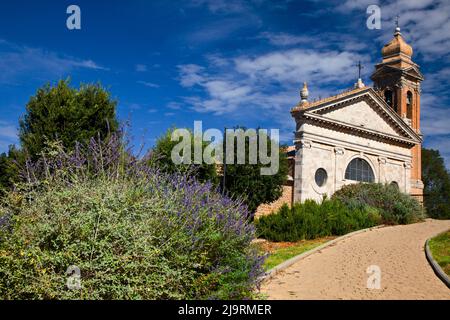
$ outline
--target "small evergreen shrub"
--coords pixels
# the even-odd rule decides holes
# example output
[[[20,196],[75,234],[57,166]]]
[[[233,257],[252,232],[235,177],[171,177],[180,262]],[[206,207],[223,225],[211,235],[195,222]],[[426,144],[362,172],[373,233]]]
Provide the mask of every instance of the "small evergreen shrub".
[[[258,236],[273,241],[287,241],[292,242],[305,239],[311,239],[333,235],[342,235],[360,229],[371,227],[380,223],[381,219],[377,209],[367,206],[361,208],[351,209],[340,201],[324,199],[322,203],[318,203],[312,200],[308,200],[303,203],[295,203],[290,209],[286,204],[282,206],[278,212],[273,214],[261,217],[255,222]]]
[[[373,183],[358,183],[344,186],[333,195],[332,199],[340,200],[350,208],[354,209],[366,206],[370,206],[378,209],[381,215],[383,224],[407,224],[417,222],[424,219],[425,215],[422,207],[419,202],[407,194],[401,192],[397,186],[385,184]]]
[[[50,152],[37,163],[29,164],[25,173],[28,182],[19,190],[9,194],[0,209],[0,245],[0,299],[234,299],[251,298],[263,271],[262,266],[263,260],[251,243],[255,236],[254,226],[247,221],[248,210],[241,203],[223,196],[207,183],[201,183],[181,175],[165,174],[126,154],[120,141],[112,139],[104,143],[92,140],[87,148],[78,148],[70,155],[58,150]],[[66,270],[73,265],[79,267],[81,274],[81,290],[70,290],[66,285],[68,277]]]

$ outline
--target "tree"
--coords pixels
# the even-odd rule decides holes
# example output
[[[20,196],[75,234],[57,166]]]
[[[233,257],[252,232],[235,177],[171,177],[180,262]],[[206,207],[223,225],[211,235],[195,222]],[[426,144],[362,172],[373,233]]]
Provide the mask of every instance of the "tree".
[[[22,148],[26,150],[32,160],[36,159],[48,141],[60,140],[64,147],[71,149],[77,142],[84,142],[93,137],[98,135],[104,139],[109,133],[114,132],[118,129],[118,122],[116,118],[116,108],[117,102],[111,99],[110,93],[98,84],[82,84],[78,90],[70,86],[69,80],[61,80],[54,88],[48,84],[38,90],[35,96],[31,97],[26,107],[26,115],[19,120],[20,128],[19,136]]]
[[[26,161],[26,156],[24,152],[16,148],[15,145],[10,145],[9,148],[8,153],[2,153],[0,156],[0,195],[5,191],[9,190],[13,187],[14,183],[18,181],[19,177],[20,169]]]
[[[422,178],[424,185],[424,204],[429,216],[434,218],[449,219],[450,217],[450,175],[445,166],[444,161],[438,150],[427,149],[423,148],[422,151]]]
[[[173,148],[181,141],[172,141],[172,134],[176,128],[170,128],[157,140],[156,145],[152,151],[152,157],[149,159],[164,172],[171,173],[175,173],[177,172],[185,174],[194,175],[199,181],[204,182],[209,181],[214,184],[218,183],[217,169],[216,164],[207,164],[203,162],[202,164],[175,164],[171,158]],[[191,131],[190,135],[191,149],[190,159],[193,161],[194,157],[194,136]],[[202,153],[208,144],[208,143],[202,142]]]
[[[9,179],[10,179],[8,171],[9,168],[10,160],[5,152],[0,155],[0,195],[3,190],[7,189],[10,185]]]
[[[233,197],[238,197],[243,198],[248,207],[250,212],[254,213],[260,204],[269,203],[275,201],[282,195],[283,190],[282,186],[286,183],[288,171],[288,162],[284,146],[278,149],[279,155],[279,169],[274,175],[261,175],[261,168],[269,166],[262,163],[258,152],[257,160],[257,164],[250,164],[249,157],[250,152],[249,143],[250,139],[247,137],[245,140],[245,145],[246,159],[245,164],[237,164],[237,143],[234,143],[234,153],[235,159],[234,164],[227,164],[225,171],[225,184],[224,188],[227,193]],[[267,141],[267,148],[270,152],[273,141],[268,136],[264,136]],[[258,145],[261,143],[258,140]],[[240,129],[245,130],[245,128]]]

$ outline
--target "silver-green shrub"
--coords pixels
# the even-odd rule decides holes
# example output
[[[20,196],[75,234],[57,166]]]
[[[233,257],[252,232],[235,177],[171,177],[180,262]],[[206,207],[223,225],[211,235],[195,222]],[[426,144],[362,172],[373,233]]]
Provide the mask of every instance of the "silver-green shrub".
[[[17,191],[9,195],[0,209],[0,217],[9,215],[0,227],[0,299],[232,299],[251,298],[262,273],[262,258],[251,244],[256,231],[247,221],[248,210],[241,203],[222,196],[209,183],[200,183],[183,175],[159,173],[158,169],[146,166],[147,159],[139,160],[130,156],[123,146],[120,138],[113,137],[105,143],[92,139],[90,146],[79,146],[69,155],[59,148],[53,148],[40,162],[28,165],[24,173],[27,182]],[[81,289],[70,289],[67,285],[67,268],[74,265],[81,270]]]

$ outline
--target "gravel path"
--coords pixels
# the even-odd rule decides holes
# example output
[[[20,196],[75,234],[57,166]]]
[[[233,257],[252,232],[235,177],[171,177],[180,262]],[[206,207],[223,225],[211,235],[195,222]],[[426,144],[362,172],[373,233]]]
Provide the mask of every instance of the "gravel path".
[[[441,221],[429,219],[425,222],[409,225],[393,226],[376,229],[358,234],[338,242],[299,261],[277,275],[268,282],[263,284],[261,292],[267,295],[269,299],[446,299],[450,300],[450,290],[434,273],[425,257],[424,246],[426,239],[450,229],[450,220]],[[381,274],[380,289],[367,289],[367,281],[370,275],[367,272],[367,268],[372,265],[380,266]]]

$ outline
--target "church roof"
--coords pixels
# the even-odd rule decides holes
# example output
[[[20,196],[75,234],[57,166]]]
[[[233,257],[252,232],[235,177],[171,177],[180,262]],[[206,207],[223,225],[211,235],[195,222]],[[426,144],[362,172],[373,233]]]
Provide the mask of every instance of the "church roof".
[[[389,106],[386,103],[372,87],[357,88],[323,99],[311,103],[299,104],[290,110],[293,116],[301,115],[316,122],[327,122],[331,125],[335,125],[340,127],[344,127],[349,130],[356,131],[374,136],[378,136],[382,138],[412,145],[421,142],[422,138]],[[350,123],[333,120],[325,118],[321,115],[325,111],[336,109],[345,105],[362,99],[367,99],[371,105],[376,106],[387,120],[402,133],[401,136],[394,136],[366,128],[359,127]]]
[[[311,102],[303,103],[298,103],[291,111],[291,113],[308,109],[321,105],[327,102],[333,101],[337,99],[352,95],[353,94],[362,91],[367,90],[367,87],[364,87],[360,88],[356,88],[348,90],[345,91],[338,94]]]

